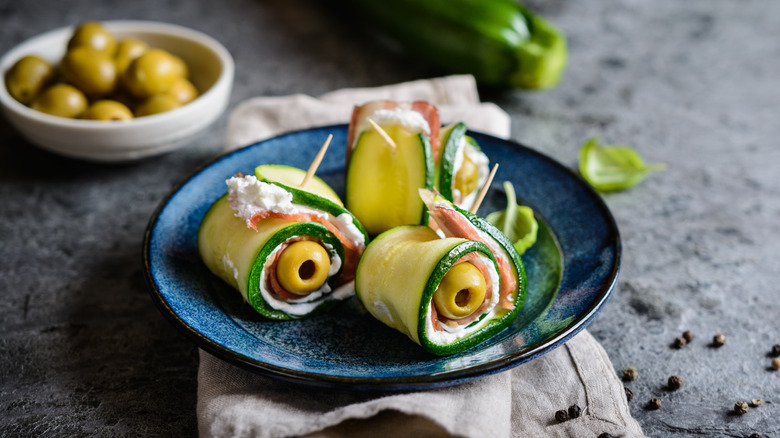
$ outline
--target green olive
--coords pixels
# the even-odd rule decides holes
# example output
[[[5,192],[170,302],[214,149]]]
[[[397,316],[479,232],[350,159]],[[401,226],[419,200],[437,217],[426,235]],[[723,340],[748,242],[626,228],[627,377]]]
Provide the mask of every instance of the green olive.
[[[486,293],[486,282],[479,269],[471,263],[463,262],[455,265],[445,274],[433,295],[434,305],[438,313],[449,319],[458,319],[468,316],[477,310],[484,301]]]
[[[84,94],[76,88],[68,84],[56,84],[44,90],[32,103],[31,107],[36,110],[52,115],[70,118],[78,117],[87,107],[87,100]]]
[[[133,118],[133,114],[127,106],[117,101],[105,99],[97,101],[90,105],[85,112],[80,115],[80,118],[85,119],[105,121],[116,121],[129,120]]]
[[[278,259],[276,275],[279,283],[286,291],[298,295],[306,295],[320,288],[326,282],[330,265],[330,259],[327,251],[319,243],[305,240],[292,243],[283,250]]]
[[[113,34],[99,22],[93,21],[89,21],[81,24],[76,28],[68,43],[67,48],[69,50],[79,47],[87,47],[112,57],[116,49],[116,40]]]
[[[87,47],[77,47],[67,52],[60,63],[60,70],[65,79],[89,96],[94,97],[106,96],[114,91],[117,81],[116,66],[111,57],[101,52],[95,51]]]
[[[180,77],[173,83],[167,94],[183,105],[188,103],[195,99],[198,95],[198,91],[192,83],[184,77]]]
[[[149,45],[140,40],[133,38],[124,38],[118,42],[116,53],[114,58],[118,74],[123,74],[127,69],[132,61],[140,56],[148,50],[149,50]]]
[[[475,163],[464,153],[463,161],[461,166],[455,177],[455,188],[460,191],[462,197],[471,193],[477,189],[479,170]]]
[[[8,71],[5,78],[5,83],[10,95],[23,104],[29,104],[47,84],[52,81],[55,76],[55,70],[53,66],[38,56],[25,56],[16,62]]]
[[[180,67],[174,57],[167,52],[159,49],[151,49],[146,52],[131,62],[123,77],[123,82],[126,89],[138,98],[146,98],[156,94],[162,94],[167,93],[177,78],[180,77]]]
[[[181,106],[179,102],[167,95],[159,94],[161,95],[154,95],[140,103],[135,109],[135,117],[141,117],[166,112]]]
[[[189,78],[189,70],[188,66],[185,61],[181,58],[175,55],[169,53],[174,60],[178,76],[185,78]]]

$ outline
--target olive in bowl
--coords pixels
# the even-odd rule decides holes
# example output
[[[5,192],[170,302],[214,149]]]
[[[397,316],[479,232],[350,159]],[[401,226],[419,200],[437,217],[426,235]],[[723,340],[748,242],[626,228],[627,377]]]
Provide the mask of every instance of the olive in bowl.
[[[218,118],[226,108],[231,91],[234,73],[234,62],[227,49],[214,39],[198,31],[171,24],[143,21],[108,21],[101,23],[115,38],[113,49],[116,65],[114,91],[96,90],[84,94],[88,101],[80,114],[71,119],[32,109],[32,102],[41,97],[52,80],[43,67],[30,67],[41,71],[40,85],[34,83],[24,85],[33,89],[27,93],[34,96],[24,103],[13,95],[10,86],[0,87],[0,104],[8,120],[28,141],[53,152],[81,159],[112,162],[132,160],[156,155],[181,147]],[[121,104],[131,112],[149,97],[138,97],[120,85],[122,77],[139,57],[138,53],[150,51],[153,47],[171,53],[176,68],[180,75],[185,74],[198,96],[167,111],[129,119],[118,115],[117,105],[111,104],[113,110],[108,111],[103,103],[95,111],[91,108],[100,101],[108,100]],[[0,58],[0,70],[7,82],[19,60],[27,56],[34,56],[55,67],[61,65],[77,25],[48,32],[21,43]],[[116,58],[123,49],[121,41],[137,41],[147,48],[126,55],[125,66],[121,65]],[[171,85],[168,95],[176,88]]]

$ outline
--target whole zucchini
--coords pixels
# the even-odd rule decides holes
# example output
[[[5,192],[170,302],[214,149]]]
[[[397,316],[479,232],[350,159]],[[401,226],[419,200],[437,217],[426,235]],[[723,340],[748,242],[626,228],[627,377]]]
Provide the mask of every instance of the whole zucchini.
[[[481,85],[538,89],[548,88],[557,84],[567,62],[567,49],[565,36],[551,24],[514,0],[397,0],[387,1],[365,0],[346,0],[358,22],[410,51],[452,73],[472,74]]]

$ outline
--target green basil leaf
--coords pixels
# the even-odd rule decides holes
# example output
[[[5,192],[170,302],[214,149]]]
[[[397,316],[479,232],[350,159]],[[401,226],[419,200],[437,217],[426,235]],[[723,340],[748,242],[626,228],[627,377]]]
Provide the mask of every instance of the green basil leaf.
[[[486,220],[498,228],[513,244],[513,245],[520,255],[536,243],[538,228],[538,224],[534,216],[534,212],[530,207],[518,205],[514,188],[511,182],[505,180],[504,184],[507,200],[507,206],[506,210],[494,212],[487,216]]]
[[[666,165],[662,163],[647,166],[637,152],[629,146],[605,145],[600,145],[597,137],[592,137],[579,150],[579,172],[586,181],[597,190],[605,192],[624,190],[633,187],[644,179],[649,173],[666,169]]]

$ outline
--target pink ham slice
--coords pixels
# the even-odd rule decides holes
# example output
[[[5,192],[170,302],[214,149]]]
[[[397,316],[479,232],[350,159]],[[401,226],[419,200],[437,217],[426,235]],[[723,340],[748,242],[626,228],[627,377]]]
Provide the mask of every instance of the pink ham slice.
[[[433,157],[438,157],[438,153],[440,145],[439,138],[440,122],[437,108],[433,105],[425,101],[403,102],[398,102],[390,100],[380,100],[367,103],[363,105],[354,107],[349,126],[348,131],[346,156],[348,165],[357,134],[357,130],[361,123],[377,111],[383,109],[389,109],[400,108],[412,110],[421,114],[428,123],[430,128],[429,142],[430,142]]]

